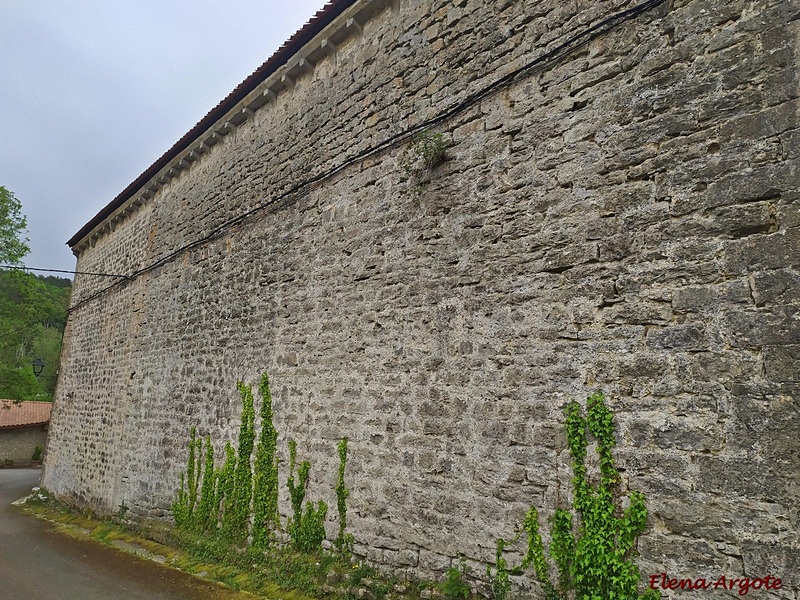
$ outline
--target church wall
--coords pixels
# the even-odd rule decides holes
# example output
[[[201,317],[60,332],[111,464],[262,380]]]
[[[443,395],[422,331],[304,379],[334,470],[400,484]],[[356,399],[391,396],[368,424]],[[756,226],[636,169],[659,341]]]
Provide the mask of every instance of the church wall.
[[[777,576],[798,591],[798,368],[798,240],[797,11],[787,2],[678,0],[653,8],[456,111],[433,128],[446,140],[446,161],[426,173],[420,187],[403,167],[406,139],[358,159],[357,154],[441,114],[590,25],[630,7],[626,2],[433,2],[401,1],[377,14],[275,101],[260,109],[79,256],[77,270],[136,275],[119,283],[77,278],[48,446],[44,485],[63,498],[110,513],[123,504],[139,517],[169,518],[192,426],[214,438],[217,454],[238,432],[240,409],[236,380],[256,384],[263,370],[271,377],[282,458],[289,438],[312,464],[310,497],[335,505],[336,442],[350,438],[348,519],[359,556],[415,577],[437,577],[461,554],[481,577],[497,537],[511,537],[532,502],[545,519],[569,500],[570,477],[562,412],[567,403],[601,388],[615,412],[623,487],[646,492],[650,524],[639,544],[643,574],[667,572],[676,577]]]

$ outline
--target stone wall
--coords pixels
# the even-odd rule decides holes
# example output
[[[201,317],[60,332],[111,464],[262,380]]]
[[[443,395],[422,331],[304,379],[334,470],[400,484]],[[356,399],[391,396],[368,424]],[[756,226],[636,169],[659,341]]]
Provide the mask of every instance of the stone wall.
[[[37,445],[44,448],[47,440],[47,428],[42,425],[24,427],[0,429],[0,465],[4,464],[6,460],[11,460],[14,467],[30,466],[33,454]]]
[[[647,493],[651,524],[639,544],[643,574],[666,572],[675,577],[782,576],[785,589],[759,598],[793,598],[800,588],[798,409],[800,338],[797,80],[798,6],[778,0],[673,0],[601,29],[591,41],[554,52],[574,35],[632,6],[627,1],[400,1],[376,13],[274,101],[256,112],[115,226],[79,251],[78,271],[135,274],[119,284],[76,277],[44,474],[44,485],[65,499],[110,512],[123,503],[136,515],[166,518],[185,461],[189,427],[211,434],[219,450],[236,436],[240,407],[235,381],[255,383],[263,370],[271,375],[280,448],[296,438],[300,458],[312,460],[312,497],[334,502],[337,439],[349,436],[350,523],[360,555],[414,576],[437,577],[462,553],[480,574],[493,557],[495,537],[512,535],[531,502],[547,517],[568,500],[569,476],[562,410],[568,401],[602,388],[615,412],[624,485]],[[405,133],[430,119],[447,142],[447,159],[418,187],[404,168]],[[531,68],[500,86],[492,83],[530,63]]]

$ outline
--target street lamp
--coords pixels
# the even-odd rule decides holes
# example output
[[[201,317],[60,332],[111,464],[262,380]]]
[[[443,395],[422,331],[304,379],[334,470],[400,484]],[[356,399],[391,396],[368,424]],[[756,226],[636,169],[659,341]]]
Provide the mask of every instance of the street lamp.
[[[35,376],[38,377],[42,372],[45,365],[44,361],[40,358],[36,358],[32,363],[33,371]]]

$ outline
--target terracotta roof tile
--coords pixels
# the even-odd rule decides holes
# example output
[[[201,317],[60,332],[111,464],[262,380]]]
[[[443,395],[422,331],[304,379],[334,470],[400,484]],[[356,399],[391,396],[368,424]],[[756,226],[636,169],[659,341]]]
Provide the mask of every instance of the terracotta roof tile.
[[[25,401],[17,403],[10,400],[0,400],[0,429],[5,428],[17,427],[47,423],[50,419],[52,403],[48,402]]]

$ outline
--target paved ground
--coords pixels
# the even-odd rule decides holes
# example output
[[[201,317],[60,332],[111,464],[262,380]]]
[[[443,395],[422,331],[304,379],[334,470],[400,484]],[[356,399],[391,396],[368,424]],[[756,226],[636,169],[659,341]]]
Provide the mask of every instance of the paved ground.
[[[253,597],[226,590],[188,575],[87,540],[78,540],[55,531],[48,523],[10,507],[10,502],[29,494],[32,487],[38,484],[41,471],[37,469],[0,469],[0,600],[233,600]]]

